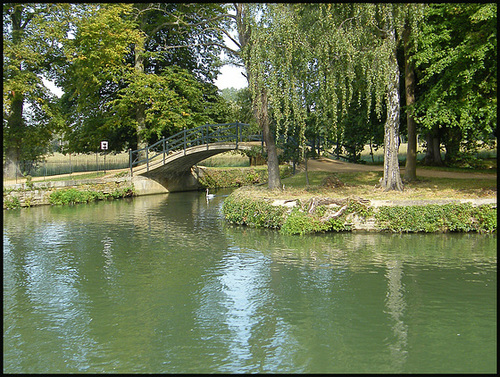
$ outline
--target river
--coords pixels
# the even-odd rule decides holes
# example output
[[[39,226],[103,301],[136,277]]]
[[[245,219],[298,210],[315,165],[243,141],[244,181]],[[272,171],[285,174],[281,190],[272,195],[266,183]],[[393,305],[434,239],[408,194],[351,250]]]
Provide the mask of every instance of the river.
[[[50,206],[4,211],[3,240],[3,306],[4,316],[3,371],[9,373],[497,373],[497,235],[461,234],[400,234],[340,233],[304,236],[284,236],[275,231],[233,226],[226,224],[221,214],[221,206],[227,191],[218,191],[215,198],[207,202],[203,192],[175,193],[72,206]]]

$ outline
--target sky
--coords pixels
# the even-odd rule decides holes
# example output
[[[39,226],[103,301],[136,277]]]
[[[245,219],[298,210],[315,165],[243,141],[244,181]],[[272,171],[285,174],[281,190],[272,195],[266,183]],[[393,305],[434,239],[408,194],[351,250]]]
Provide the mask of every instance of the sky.
[[[221,73],[215,82],[216,86],[220,89],[229,88],[234,87],[232,88],[240,89],[248,86],[246,78],[241,73],[245,71],[242,68],[228,65],[226,65],[221,68]]]

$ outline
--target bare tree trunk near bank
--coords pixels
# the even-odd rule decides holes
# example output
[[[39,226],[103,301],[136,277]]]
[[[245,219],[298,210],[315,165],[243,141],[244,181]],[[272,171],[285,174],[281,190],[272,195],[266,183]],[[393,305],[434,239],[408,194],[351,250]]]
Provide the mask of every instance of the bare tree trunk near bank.
[[[399,142],[399,125],[400,107],[399,84],[399,71],[396,54],[396,50],[394,47],[390,57],[390,63],[392,67],[391,77],[388,84],[386,97],[387,103],[387,119],[384,128],[384,143],[385,147],[384,154],[384,174],[380,185],[387,191],[392,190],[403,191],[403,186],[400,173],[398,158]],[[395,40],[395,31],[393,28],[389,33],[389,38]],[[395,42],[391,45],[396,46]]]
[[[264,142],[265,142],[267,152],[268,180],[268,189],[281,189],[282,187],[279,171],[279,163],[277,154],[277,150],[274,138],[270,130],[268,112],[267,94],[264,89],[259,96],[255,110],[258,123],[262,128]]]
[[[4,177],[7,178],[13,178],[20,174],[20,147],[21,141],[19,140],[24,128],[23,117],[23,96],[14,94],[11,107],[11,113],[7,120],[7,127],[9,131],[9,138],[5,150]]]
[[[20,159],[22,139],[25,126],[23,118],[24,104],[24,95],[19,91],[13,91],[7,95],[12,97],[11,101],[10,112],[7,118],[7,133],[4,127],[4,138],[7,137],[4,141],[5,149],[5,161],[3,169],[4,177],[15,178],[20,171]],[[12,40],[13,45],[21,44],[23,35],[23,28],[21,24],[22,20],[22,6],[17,6],[11,14]],[[19,71],[19,74],[23,74],[23,69],[21,63],[16,67]]]

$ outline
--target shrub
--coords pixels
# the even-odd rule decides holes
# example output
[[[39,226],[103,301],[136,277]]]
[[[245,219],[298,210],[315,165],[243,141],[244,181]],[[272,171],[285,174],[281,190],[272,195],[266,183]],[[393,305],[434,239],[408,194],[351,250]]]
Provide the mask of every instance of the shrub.
[[[262,200],[256,200],[248,198],[238,198],[236,195],[232,194],[227,197],[222,206],[222,211],[225,217],[229,222],[240,225],[246,225],[258,228],[271,228],[280,229],[284,221],[284,217],[286,210],[284,207],[278,206],[274,206],[267,202]]]
[[[451,204],[441,205],[380,207],[375,216],[379,229],[397,232],[467,232],[472,231],[491,232],[496,230],[496,209],[491,205],[486,205],[474,207],[469,203],[464,204]]]
[[[89,190],[80,190],[73,188],[62,190],[58,190],[51,193],[49,197],[49,202],[54,205],[60,205],[82,203],[86,203],[98,200],[102,200],[110,198],[114,198],[115,199],[120,198],[129,197],[134,195],[133,187],[127,187],[115,190],[110,193],[105,193],[97,191]]]
[[[298,208],[294,208],[287,218],[282,227],[280,231],[284,234],[289,234],[293,235],[297,234],[302,235],[312,233],[321,232],[325,232],[331,230],[333,223],[329,221],[325,222],[320,221],[317,215],[315,216],[306,213],[302,211]]]
[[[19,199],[16,197],[4,197],[4,207],[7,209],[11,209],[20,208],[21,206]]]

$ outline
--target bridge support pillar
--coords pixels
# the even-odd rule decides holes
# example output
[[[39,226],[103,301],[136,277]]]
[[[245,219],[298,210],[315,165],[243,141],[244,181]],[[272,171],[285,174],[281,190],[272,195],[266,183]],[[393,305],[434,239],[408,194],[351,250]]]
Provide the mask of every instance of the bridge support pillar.
[[[193,191],[201,189],[202,187],[198,179],[199,178],[193,168],[188,171],[174,172],[176,173],[171,172],[167,173],[163,172],[144,174],[146,176],[150,179],[156,182],[168,190],[168,192],[185,191]]]
[[[135,191],[138,196],[156,194],[162,194],[168,192],[167,188],[155,181],[146,177],[139,175],[132,177],[132,181]]]

